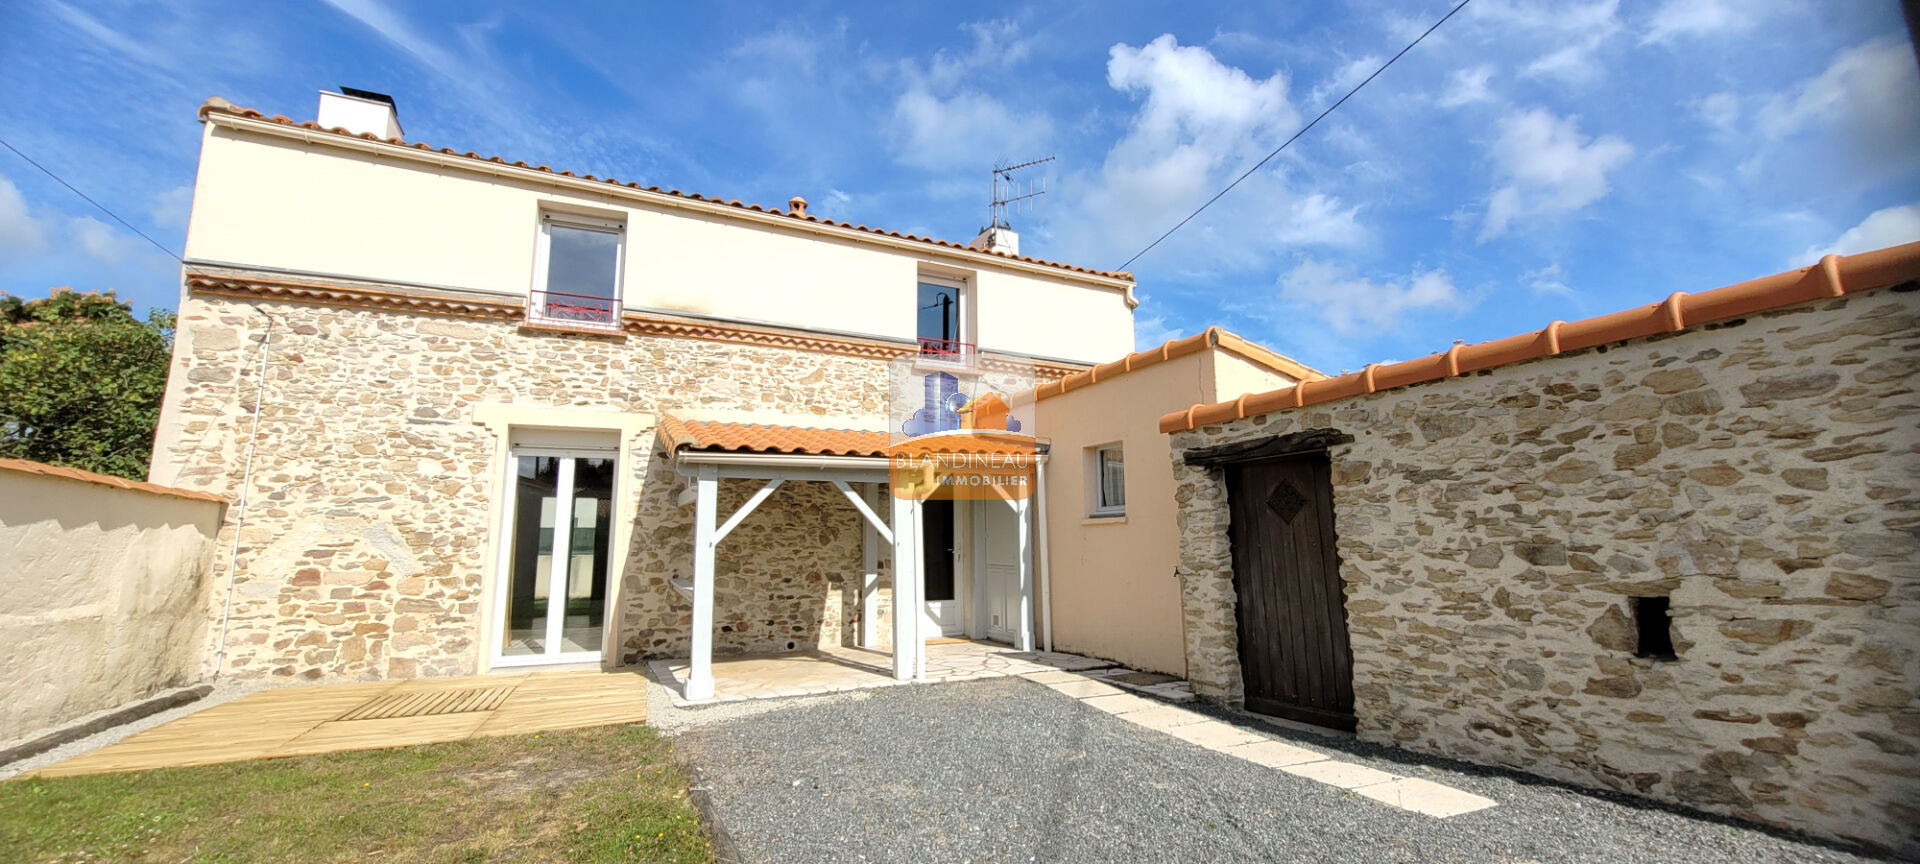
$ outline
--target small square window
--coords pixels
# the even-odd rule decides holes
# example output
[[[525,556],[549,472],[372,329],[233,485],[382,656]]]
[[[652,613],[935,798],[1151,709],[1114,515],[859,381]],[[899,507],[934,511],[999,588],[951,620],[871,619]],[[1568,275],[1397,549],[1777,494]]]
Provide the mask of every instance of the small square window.
[[[1671,634],[1670,598],[1663,596],[1633,597],[1631,601],[1637,635],[1636,656],[1656,660],[1677,660]]]
[[[1116,444],[1094,448],[1092,453],[1093,503],[1090,514],[1097,517],[1124,515],[1126,502],[1124,456],[1122,447]]]
[[[529,305],[529,319],[539,323],[580,326],[602,329],[618,329],[620,325],[621,272],[623,268],[624,225],[616,221],[549,213],[542,215],[534,286]]]

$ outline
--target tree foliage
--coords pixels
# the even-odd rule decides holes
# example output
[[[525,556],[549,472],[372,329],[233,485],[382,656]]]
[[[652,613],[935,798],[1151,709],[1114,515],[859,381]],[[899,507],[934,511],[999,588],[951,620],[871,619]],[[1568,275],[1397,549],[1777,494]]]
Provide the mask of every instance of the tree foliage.
[[[28,300],[0,293],[0,456],[26,459],[144,480],[170,363],[174,315],[166,310],[152,309],[146,321],[137,320],[130,306],[112,294],[55,288],[48,297]]]

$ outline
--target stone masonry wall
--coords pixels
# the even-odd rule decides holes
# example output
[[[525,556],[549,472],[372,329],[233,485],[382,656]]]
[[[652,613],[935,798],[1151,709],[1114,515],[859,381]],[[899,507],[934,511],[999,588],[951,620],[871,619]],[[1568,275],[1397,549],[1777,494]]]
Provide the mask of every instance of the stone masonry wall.
[[[1242,698],[1223,474],[1182,464],[1183,450],[1314,429],[1335,429],[1356,439],[1331,451],[1336,527],[1352,652],[1360,737],[1914,853],[1920,845],[1920,442],[1920,293],[1880,290],[1661,337],[1175,434],[1188,658],[1196,691],[1223,702]],[[1630,597],[1669,596],[1676,661],[1636,658]]]
[[[239,499],[259,377],[260,345],[269,316],[275,321],[233,588],[226,667],[236,677],[371,679],[472,673],[480,658],[480,613],[495,448],[505,445],[472,419],[479,403],[512,403],[654,414],[684,408],[766,410],[818,416],[823,426],[885,414],[887,372],[882,360],[691,339],[632,336],[626,339],[525,332],[506,322],[195,293],[184,302],[155,479]],[[717,600],[716,651],[756,651],[844,638],[857,612],[857,576],[861,560],[858,515],[824,484],[790,484],[770,500],[722,544]],[[622,660],[685,653],[691,610],[666,579],[691,574],[692,509],[674,502],[684,483],[660,457],[648,432],[625,455],[624,493],[636,497],[638,514],[622,575],[626,608],[608,611],[620,628]],[[227,555],[241,508],[235,506],[221,532],[209,618],[216,634],[226,597]],[[728,483],[721,506],[740,501],[751,489]]]

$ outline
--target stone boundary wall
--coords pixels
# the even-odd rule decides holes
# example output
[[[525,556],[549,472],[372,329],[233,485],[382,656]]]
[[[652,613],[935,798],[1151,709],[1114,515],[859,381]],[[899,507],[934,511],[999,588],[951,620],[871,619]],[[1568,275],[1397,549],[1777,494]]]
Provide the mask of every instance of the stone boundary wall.
[[[644,335],[625,338],[522,332],[516,322],[192,293],[182,303],[169,390],[156,447],[154,479],[239,499],[259,378],[260,346],[270,316],[275,321],[234,585],[225,673],[239,678],[368,679],[473,673],[481,661],[481,617],[496,449],[505,445],[475,419],[479,405],[510,404],[655,415],[679,409],[770,411],[819,417],[823,425],[886,415],[888,376],[884,361],[777,347]],[[845,500],[794,484],[758,511],[724,544],[717,619],[717,652],[761,651],[793,641],[843,638],[854,606],[836,580],[859,572],[859,518]],[[692,512],[674,499],[685,483],[662,458],[649,431],[633,438],[618,479],[640,516],[628,526],[628,559],[619,563],[622,602],[607,621],[620,629],[615,661],[684,654],[691,609],[667,580],[692,574]],[[206,606],[215,633],[226,596],[217,590]],[[235,513],[230,513],[219,542],[233,542]],[[217,561],[216,585],[226,584],[225,559]]]
[[[18,460],[0,460],[0,589],[0,721],[0,743],[32,736],[91,713],[127,704],[199,679],[206,627],[204,611],[223,504],[215,497]]]
[[[1883,288],[1686,331],[1173,434],[1188,658],[1196,692],[1232,704],[1242,699],[1223,472],[1183,464],[1190,449],[1323,428],[1354,436],[1331,450],[1335,516],[1361,738],[1913,853],[1920,845],[1920,521],[1920,293]],[[1636,657],[1635,597],[1669,597],[1675,660]]]

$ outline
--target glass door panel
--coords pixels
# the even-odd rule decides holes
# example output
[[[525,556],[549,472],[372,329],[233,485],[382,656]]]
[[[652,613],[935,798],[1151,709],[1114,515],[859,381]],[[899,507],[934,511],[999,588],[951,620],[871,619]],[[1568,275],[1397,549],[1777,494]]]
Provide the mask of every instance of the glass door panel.
[[[610,544],[612,537],[613,487],[614,459],[579,458],[574,460],[574,474],[569,576],[566,587],[561,640],[567,652],[599,651],[602,641]]]
[[[516,453],[507,554],[503,562],[503,619],[497,657],[509,662],[574,662],[594,659],[601,652],[612,532],[614,458]]]
[[[547,585],[552,563],[553,528],[557,502],[560,459],[555,457],[521,456],[516,458],[513,520],[511,526],[512,550],[507,574],[506,623],[502,635],[501,656],[527,656],[547,653]]]

